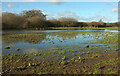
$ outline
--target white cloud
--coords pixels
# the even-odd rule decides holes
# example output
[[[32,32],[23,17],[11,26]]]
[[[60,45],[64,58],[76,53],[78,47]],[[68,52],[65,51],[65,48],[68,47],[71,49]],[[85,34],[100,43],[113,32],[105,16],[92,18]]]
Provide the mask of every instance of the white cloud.
[[[2,8],[0,8],[0,12],[2,12]]]
[[[14,4],[8,4],[8,6],[9,8],[14,7]]]
[[[62,2],[66,0],[48,0],[46,1],[53,2]]]
[[[64,12],[52,13],[48,14],[47,18],[50,19],[55,19],[56,18],[57,19],[61,17],[71,17],[76,19],[81,22],[81,21],[90,22],[95,21],[99,21],[101,19],[106,22],[112,22],[118,19],[117,18],[117,17],[106,16],[100,15],[96,15],[87,17],[85,16],[81,16],[76,13],[72,11],[62,11]]]
[[[2,14],[2,3],[0,3],[0,17]]]
[[[23,0],[27,2],[29,1],[30,2],[48,2],[59,5],[60,4],[62,4],[60,3],[66,1],[64,0]]]
[[[59,12],[57,13],[58,17],[62,17],[60,16],[65,17],[72,17],[76,19],[80,18],[79,17],[75,12],[69,11],[62,11],[64,12]]]
[[[10,8],[11,12],[15,13],[15,10],[11,9]]]
[[[63,0],[24,0],[24,1],[32,1],[32,2],[37,2],[37,1],[39,2],[39,1],[42,1],[42,2],[45,1],[45,2],[62,2]],[[65,1],[65,0],[64,1]]]
[[[114,8],[113,7],[112,12],[118,12],[118,8]]]
[[[51,1],[51,2],[55,1],[59,2],[57,1],[64,2],[118,2],[119,0],[2,0],[2,2],[27,2],[31,1],[42,2],[50,2]]]
[[[24,0],[27,1],[34,1],[32,2],[38,1],[42,1],[40,0]]]

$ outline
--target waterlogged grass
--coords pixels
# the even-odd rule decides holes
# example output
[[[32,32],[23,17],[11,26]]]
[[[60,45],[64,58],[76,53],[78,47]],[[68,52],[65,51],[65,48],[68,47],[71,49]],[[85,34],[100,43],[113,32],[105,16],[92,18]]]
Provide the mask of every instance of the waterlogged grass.
[[[3,36],[3,41],[4,41],[8,44],[14,44],[18,42],[26,42],[35,44],[38,43],[38,42],[43,40],[43,38],[47,35],[43,34],[6,34],[4,35]]]
[[[42,33],[22,34],[4,34],[3,37],[3,65],[3,72],[6,73],[19,74],[17,73],[32,74],[78,74],[76,73],[83,74],[117,74],[118,72],[118,67],[117,65],[119,60],[118,55],[119,50],[118,47],[118,32],[100,31],[66,31],[62,32]]]

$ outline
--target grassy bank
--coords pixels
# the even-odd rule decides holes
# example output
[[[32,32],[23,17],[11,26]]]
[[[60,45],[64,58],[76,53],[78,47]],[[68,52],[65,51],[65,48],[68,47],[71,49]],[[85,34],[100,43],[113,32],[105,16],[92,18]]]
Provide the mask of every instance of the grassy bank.
[[[59,30],[63,30],[74,29],[99,29],[101,30],[104,29],[102,30],[106,29],[115,30],[119,30],[119,27],[50,27],[49,29]]]
[[[113,30],[120,30],[120,27],[47,27],[43,28],[36,28],[22,29],[3,29],[3,31],[6,30],[75,30],[84,29],[97,30],[106,30],[104,29]]]

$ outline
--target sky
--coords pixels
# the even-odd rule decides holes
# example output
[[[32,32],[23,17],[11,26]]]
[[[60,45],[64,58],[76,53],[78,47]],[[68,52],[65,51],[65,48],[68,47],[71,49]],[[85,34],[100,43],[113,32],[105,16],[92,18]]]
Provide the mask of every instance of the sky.
[[[118,20],[118,2],[2,2],[2,12],[10,12],[20,14],[22,11],[27,10],[38,9],[43,10],[43,14],[44,12],[47,16],[48,21],[50,19],[57,19],[61,17],[72,17],[76,19],[80,22],[88,22],[99,21],[101,19],[105,22],[117,22]]]
[[[3,2],[118,2],[120,0],[0,0]]]

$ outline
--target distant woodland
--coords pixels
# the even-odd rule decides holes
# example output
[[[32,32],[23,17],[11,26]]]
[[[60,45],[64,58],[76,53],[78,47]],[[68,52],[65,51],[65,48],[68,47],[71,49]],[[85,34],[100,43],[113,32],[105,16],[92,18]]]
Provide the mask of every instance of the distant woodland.
[[[70,17],[62,17],[58,19],[54,19],[48,20],[47,21],[46,16],[44,13],[43,14],[41,10],[30,10],[28,11],[21,11],[23,12],[19,14],[11,13],[3,12],[2,14],[2,18],[1,17],[0,19],[2,19],[2,25],[2,29],[30,29],[34,28],[32,29],[42,28],[57,27],[118,27],[120,26],[118,22],[114,23],[105,23],[101,20],[97,22],[89,22],[91,23],[85,22],[77,22],[79,21],[75,19]]]

